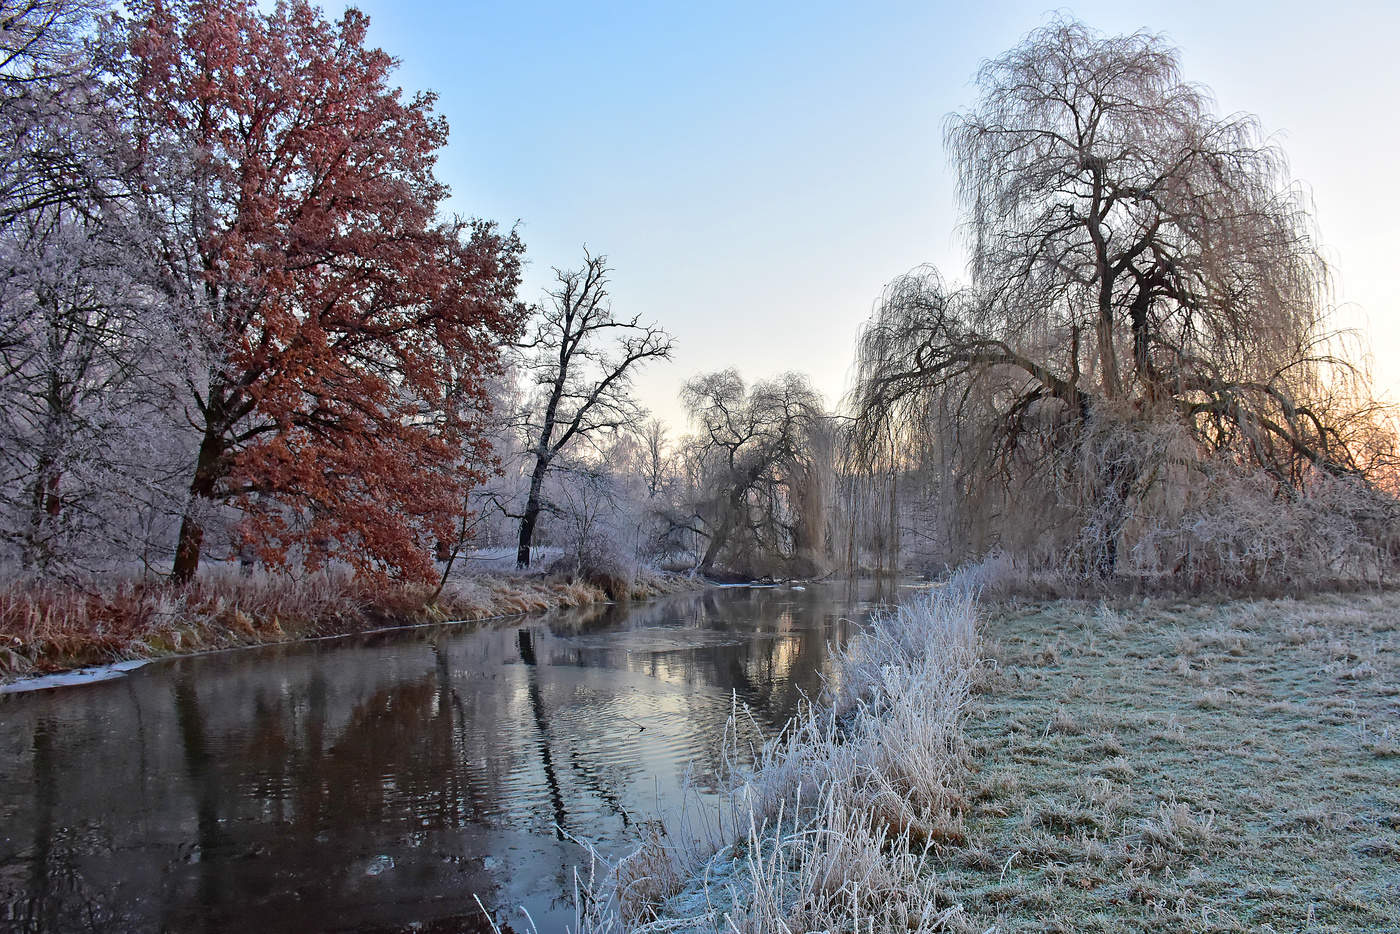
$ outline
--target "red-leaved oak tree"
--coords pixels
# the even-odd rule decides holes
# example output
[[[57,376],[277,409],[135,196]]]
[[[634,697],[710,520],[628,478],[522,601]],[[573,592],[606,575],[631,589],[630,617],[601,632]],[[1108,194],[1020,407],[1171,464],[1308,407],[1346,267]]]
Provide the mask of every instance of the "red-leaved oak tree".
[[[491,458],[483,433],[487,378],[498,366],[498,346],[517,335],[525,312],[516,297],[523,248],[516,235],[483,221],[440,222],[437,209],[448,192],[433,171],[449,130],[428,92],[407,98],[389,82],[397,60],[365,43],[368,18],[352,8],[333,24],[305,1],[280,2],[268,12],[249,0],[137,0],[126,5],[127,50],[118,81],[145,170],[144,201],[162,231],[155,248],[173,313],[188,315],[192,365],[184,382],[187,416],[200,435],[172,575],[180,583],[196,575],[211,505],[230,502],[243,509],[243,540],[269,565],[297,559],[313,569],[334,556],[361,572],[415,579],[431,577],[433,544],[452,536],[466,487],[483,480]]]

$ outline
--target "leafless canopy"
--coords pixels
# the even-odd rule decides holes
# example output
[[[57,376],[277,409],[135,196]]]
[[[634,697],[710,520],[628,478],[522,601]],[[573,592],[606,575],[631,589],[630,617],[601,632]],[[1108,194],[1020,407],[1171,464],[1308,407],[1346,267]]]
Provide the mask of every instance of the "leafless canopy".
[[[632,380],[638,368],[653,360],[670,358],[674,338],[658,325],[645,323],[640,315],[621,317],[614,314],[607,286],[609,273],[606,257],[585,252],[584,266],[571,270],[555,270],[556,283],[538,313],[530,339],[520,347],[525,356],[521,368],[530,375],[536,392],[523,414],[523,431],[529,446],[530,482],[520,520],[517,562],[520,567],[529,567],[531,541],[543,506],[544,479],[571,447],[606,433],[638,427],[646,415],[632,393]]]
[[[1087,560],[1101,572],[1112,572],[1123,530],[1173,464],[1209,456],[1265,471],[1287,496],[1316,475],[1368,479],[1392,463],[1393,436],[1378,428],[1384,412],[1372,402],[1353,336],[1330,329],[1331,289],[1305,193],[1289,179],[1285,157],[1249,114],[1217,115],[1208,90],[1181,78],[1177,52],[1156,34],[1104,37],[1071,20],[1057,18],[978,71],[979,103],[947,118],[944,134],[964,214],[971,283],[953,288],[932,268],[917,269],[888,286],[859,342],[855,449],[938,472],[944,500],[1014,531],[1010,516],[1038,514],[1097,541]],[[1189,485],[1177,471],[1177,502]]]
[[[746,564],[765,557],[820,559],[824,508],[821,502],[822,437],[825,424],[820,397],[803,376],[791,372],[748,388],[737,372],[732,369],[697,376],[686,383],[681,395],[697,433],[689,443],[701,489],[693,514],[707,543],[699,567],[709,571],[727,548],[735,546]]]
[[[26,212],[110,196],[119,170],[125,168],[114,145],[105,104],[107,93],[99,77],[111,42],[98,19],[101,5],[91,0],[0,0],[0,221],[7,223]]]
[[[950,290],[932,270],[918,270],[890,286],[861,342],[858,407],[868,415],[954,404],[993,397],[992,408],[1012,434],[1032,412],[1075,421],[1098,409],[1174,410],[1211,449],[1233,447],[1286,476],[1309,464],[1346,472],[1360,467],[1342,410],[1353,398],[1360,374],[1338,354],[1339,336],[1328,331],[1329,284],[1304,195],[1288,178],[1284,156],[1249,115],[1216,116],[1208,90],[1181,79],[1176,51],[1157,35],[1101,37],[1075,21],[1056,20],[979,71],[979,105],[947,119],[945,133],[965,212],[972,285]]]

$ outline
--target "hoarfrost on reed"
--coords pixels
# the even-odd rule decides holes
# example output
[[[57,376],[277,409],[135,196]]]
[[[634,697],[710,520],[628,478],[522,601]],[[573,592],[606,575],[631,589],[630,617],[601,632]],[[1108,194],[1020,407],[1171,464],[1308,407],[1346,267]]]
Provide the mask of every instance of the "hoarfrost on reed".
[[[963,842],[967,754],[960,723],[976,671],[976,584],[963,576],[878,617],[869,631],[839,655],[822,705],[807,705],[778,736],[758,748],[751,767],[734,766],[730,793],[709,819],[713,852],[668,843],[664,836],[649,838],[637,851],[609,866],[593,852],[594,868],[578,885],[576,931],[591,934],[625,931],[656,932],[937,931],[960,929],[961,908],[941,898],[932,860],[941,847]],[[726,731],[726,762],[739,763],[753,724],[737,708]]]

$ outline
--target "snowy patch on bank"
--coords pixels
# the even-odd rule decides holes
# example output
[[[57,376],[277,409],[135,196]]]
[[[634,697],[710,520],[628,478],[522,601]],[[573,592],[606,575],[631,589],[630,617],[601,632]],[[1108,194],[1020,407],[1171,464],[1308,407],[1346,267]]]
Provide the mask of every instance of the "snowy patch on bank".
[[[123,661],[109,665],[78,669],[49,675],[27,678],[7,684],[0,684],[0,694],[12,694],[68,687],[82,686],[122,678],[128,673],[149,663],[149,659]]]

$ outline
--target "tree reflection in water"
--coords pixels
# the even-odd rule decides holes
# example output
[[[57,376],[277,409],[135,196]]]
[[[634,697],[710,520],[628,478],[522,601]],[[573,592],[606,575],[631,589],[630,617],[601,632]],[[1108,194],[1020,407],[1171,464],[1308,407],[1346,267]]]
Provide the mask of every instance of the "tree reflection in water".
[[[684,775],[712,776],[732,692],[772,729],[818,688],[831,646],[852,638],[870,602],[832,588],[713,591],[631,607],[606,606],[491,627],[444,626],[174,660],[149,666],[128,678],[79,689],[0,698],[0,927],[18,930],[467,930],[484,922],[472,896],[496,906],[526,905],[543,931],[570,918],[571,870],[584,856],[565,831],[617,852],[633,840],[639,824],[677,809]]]

